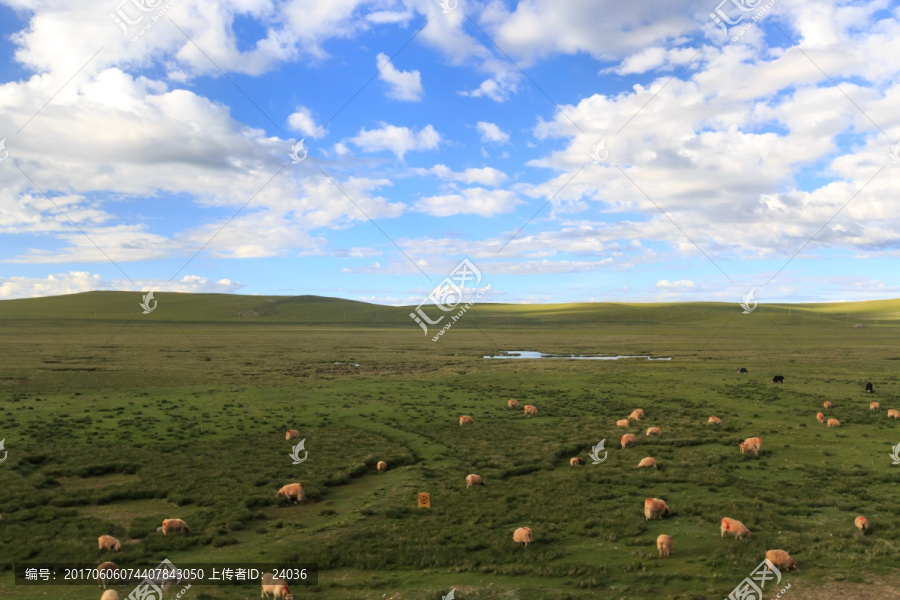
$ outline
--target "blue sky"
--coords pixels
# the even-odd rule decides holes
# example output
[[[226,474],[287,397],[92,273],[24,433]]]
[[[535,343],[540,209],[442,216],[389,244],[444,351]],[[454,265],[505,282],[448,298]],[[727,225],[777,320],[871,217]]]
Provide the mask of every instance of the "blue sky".
[[[640,3],[556,1],[454,2],[445,14],[436,0],[257,0],[203,2],[147,0],[104,3],[0,0],[0,133],[8,153],[0,165],[0,298],[34,297],[99,289],[328,295],[388,304],[417,304],[465,258],[480,270],[491,302],[666,301],[738,301],[753,287],[760,302],[812,302],[900,297],[896,195],[900,166],[890,155],[900,138],[900,13],[896,2],[836,2],[826,6],[807,0]],[[718,8],[740,24],[723,33],[709,16]],[[290,151],[303,138],[305,161],[292,165]],[[123,33],[109,14],[139,22]],[[590,152],[602,140],[609,155],[595,162]],[[769,14],[753,24],[752,15],[771,2]]]

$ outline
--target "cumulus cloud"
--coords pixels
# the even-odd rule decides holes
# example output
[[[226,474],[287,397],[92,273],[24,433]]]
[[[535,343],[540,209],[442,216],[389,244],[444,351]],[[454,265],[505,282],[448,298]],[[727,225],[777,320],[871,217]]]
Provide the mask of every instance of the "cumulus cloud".
[[[506,190],[489,190],[482,188],[466,188],[459,194],[427,197],[417,202],[413,208],[418,211],[441,217],[462,214],[474,214],[485,217],[490,217],[498,214],[512,212],[517,205],[522,203],[513,192]]]
[[[509,140],[509,134],[501,130],[500,127],[493,123],[481,121],[477,122],[477,129],[481,136],[481,141],[485,143],[493,142],[497,143],[504,144]]]
[[[327,129],[316,123],[309,108],[300,106],[287,118],[288,125],[292,130],[297,131],[307,137],[311,137],[315,139],[323,137],[328,133]]]
[[[188,275],[169,283],[165,279],[153,280],[146,279],[138,280],[134,284],[124,279],[104,280],[99,274],[82,271],[70,271],[68,272],[51,274],[44,278],[14,277],[0,278],[0,299],[28,298],[72,294],[100,290],[123,291],[148,291],[152,289],[163,292],[202,293],[234,293],[244,286],[225,278],[215,281],[199,276]]]
[[[417,132],[406,127],[402,127],[386,124],[382,124],[381,128],[369,130],[363,129],[354,137],[349,140],[365,151],[372,152],[387,150],[393,152],[401,161],[407,151],[431,150],[436,149],[442,138],[430,123]]]
[[[423,90],[420,72],[416,70],[412,71],[401,71],[396,68],[385,53],[378,53],[376,60],[379,78],[390,85],[388,96],[394,99],[405,101],[418,101],[422,100]]]

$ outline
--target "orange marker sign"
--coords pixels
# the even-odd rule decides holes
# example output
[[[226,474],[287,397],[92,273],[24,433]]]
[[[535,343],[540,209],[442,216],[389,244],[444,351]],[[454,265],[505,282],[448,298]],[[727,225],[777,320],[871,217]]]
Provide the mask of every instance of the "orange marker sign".
[[[431,497],[430,493],[418,493],[418,506],[421,508],[431,508]]]

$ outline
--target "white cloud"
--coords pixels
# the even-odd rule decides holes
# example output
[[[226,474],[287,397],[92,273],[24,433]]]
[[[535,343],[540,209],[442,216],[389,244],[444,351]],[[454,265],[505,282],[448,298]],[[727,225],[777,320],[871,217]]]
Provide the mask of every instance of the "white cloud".
[[[415,132],[408,128],[385,124],[378,129],[368,130],[362,129],[356,137],[350,139],[350,141],[365,151],[370,152],[389,150],[402,160],[406,152],[417,150],[435,150],[441,140],[440,134],[429,124],[419,131]]]
[[[14,277],[0,278],[0,299],[28,298],[80,293],[101,290],[145,292],[154,289],[158,293],[172,292],[191,293],[234,293],[244,286],[226,279],[213,282],[203,277],[190,275],[173,282],[162,279],[154,280],[150,279],[136,280],[134,284],[125,279],[105,280],[98,274],[82,271],[70,271],[66,273],[51,274],[44,278]]]
[[[307,107],[299,106],[288,118],[287,122],[289,127],[293,130],[301,133],[306,137],[310,137],[317,139],[325,136],[329,131],[320,125],[316,124],[311,112]]]
[[[460,172],[453,171],[451,168],[443,164],[439,164],[429,169],[415,169],[414,172],[418,174],[433,174],[444,180],[472,184],[476,183],[495,187],[499,185],[508,178],[506,174],[499,170],[491,167],[475,168],[468,168]]]
[[[657,281],[656,286],[658,288],[666,290],[680,290],[689,289],[695,287],[694,282],[689,280],[680,280],[671,282],[664,279]]]
[[[504,144],[509,140],[509,134],[501,130],[500,127],[493,123],[481,121],[477,122],[477,129],[481,136],[481,141],[485,143],[494,142]]]
[[[405,101],[418,101],[422,99],[423,90],[420,72],[416,70],[412,71],[400,71],[393,65],[387,55],[379,53],[376,59],[376,64],[379,70],[378,74],[380,79],[391,86],[388,92],[388,96],[394,99]]]
[[[418,211],[441,217],[463,214],[474,214],[485,217],[490,217],[498,214],[512,212],[517,205],[522,203],[513,192],[505,190],[489,190],[482,188],[466,188],[459,194],[429,197],[419,200],[413,208]]]

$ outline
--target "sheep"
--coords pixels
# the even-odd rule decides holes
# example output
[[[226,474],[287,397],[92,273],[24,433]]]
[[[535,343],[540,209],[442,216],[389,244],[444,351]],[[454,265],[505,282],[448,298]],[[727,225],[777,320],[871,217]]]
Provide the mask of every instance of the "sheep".
[[[580,457],[572,457],[569,462],[570,466],[577,466],[583,464],[584,460]]]
[[[621,419],[616,422],[616,425],[620,427],[627,427],[631,424],[629,419]]]
[[[819,423],[823,423],[825,422],[825,418],[823,413],[822,412],[818,412],[816,416],[817,420]]]
[[[673,544],[672,539],[669,535],[665,534],[660,534],[657,539],[657,546],[659,553],[660,557],[664,554],[669,557]]]
[[[869,530],[869,523],[866,517],[862,516],[857,516],[855,520],[855,526],[865,535]]]
[[[513,399],[509,399],[508,402],[508,407],[511,408],[517,408],[521,405],[520,404],[517,400]]]
[[[638,465],[638,468],[658,468],[657,462],[654,458],[650,457],[644,457]]]
[[[761,444],[761,440],[758,436],[753,438],[748,438],[743,442],[738,445],[742,454],[748,452],[752,452],[758,456]]]
[[[98,539],[98,546],[101,551],[105,550],[116,551],[121,551],[121,543],[115,538],[111,536],[107,535],[101,535]]]
[[[650,520],[657,514],[662,518],[670,512],[669,508],[663,500],[656,498],[646,498],[644,505],[644,512],[646,520]]]
[[[378,472],[383,472],[387,470],[387,463],[384,461],[378,461],[377,465],[376,466]]]
[[[529,543],[533,542],[533,537],[531,528],[525,527],[520,527],[514,531],[513,536],[513,541],[517,543],[523,543],[526,547]]]
[[[120,600],[118,593],[114,590],[108,588],[101,596],[100,600]]]
[[[826,409],[831,409],[833,406],[831,402],[826,400],[826,401],[823,402],[823,407]]]
[[[720,529],[721,533],[721,537],[725,537],[726,532],[734,535],[736,540],[751,536],[749,529],[741,522],[724,516],[721,521]]]
[[[722,420],[715,416],[710,416],[708,420],[709,425],[710,424],[720,425],[722,424]]]
[[[636,444],[636,438],[633,434],[629,434],[622,435],[620,439],[621,448],[623,449]]]
[[[841,425],[840,421],[834,418],[829,418],[827,422],[827,427],[840,427]]]
[[[178,519],[164,519],[162,522],[161,530],[164,536],[171,532],[184,532],[191,533],[185,521]]]
[[[461,415],[459,418],[459,422],[460,426],[464,425],[465,424],[473,424],[473,419],[471,416],[467,415]]]
[[[796,569],[797,567],[795,562],[786,551],[778,549],[773,550],[768,550],[766,553],[766,559],[775,565],[778,569],[785,570]]]
[[[870,410],[879,410],[880,408],[880,403],[878,402],[870,402],[869,407]]]
[[[304,486],[300,483],[293,483],[291,484],[286,484],[276,492],[275,496],[281,496],[288,499],[294,498],[296,501],[301,502],[305,500],[305,493]]]
[[[261,597],[267,597],[271,594],[273,598],[287,600],[294,600],[286,581],[282,579],[274,577],[273,573],[267,573],[263,575],[261,582],[262,586]]]
[[[474,474],[469,474],[466,478],[467,489],[468,489],[475,485],[484,485],[483,479],[480,475]]]
[[[525,415],[534,414],[532,415],[537,415],[538,413],[537,409],[534,405],[526,404],[524,407],[524,411]]]
[[[118,565],[113,562],[104,562],[97,566],[98,580],[98,587],[106,588],[106,584],[114,579],[112,571],[115,571],[119,569]]]
[[[887,414],[888,418],[896,418],[894,419],[900,418],[900,411],[899,411],[895,409],[888,409],[888,413]]]
[[[661,431],[659,427],[651,427],[647,429],[646,434],[647,436],[656,435],[660,435]]]
[[[628,418],[632,420],[640,420],[645,416],[644,413],[643,409],[639,408],[638,409],[634,409]]]
[[[299,434],[300,435],[298,430],[296,430],[290,429],[286,431],[285,436],[285,441],[290,440],[295,438],[299,438]]]

